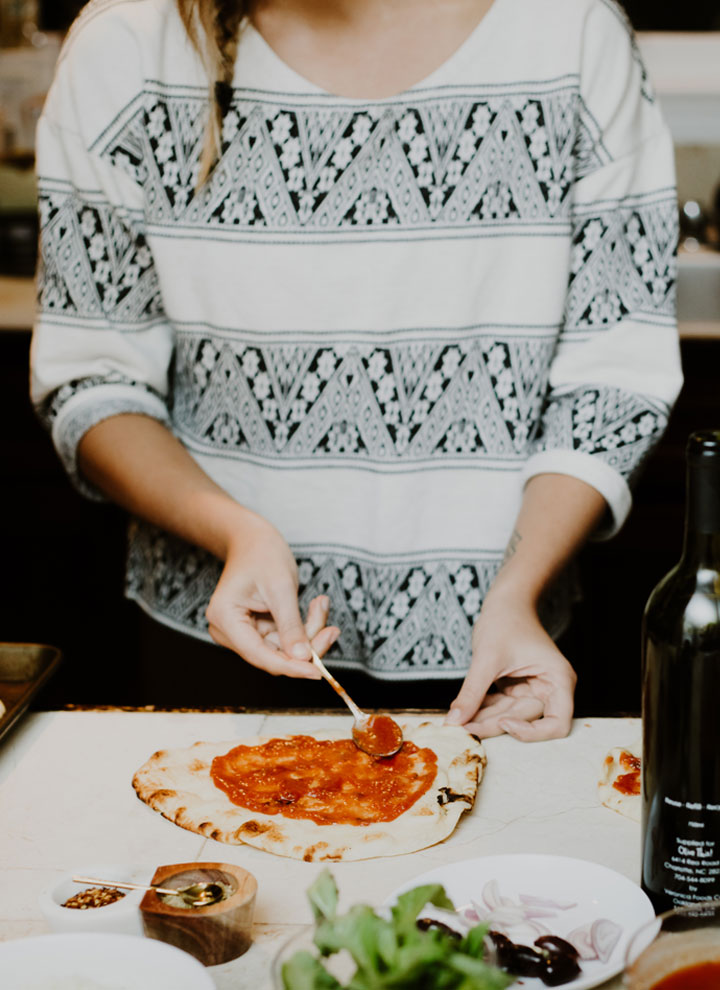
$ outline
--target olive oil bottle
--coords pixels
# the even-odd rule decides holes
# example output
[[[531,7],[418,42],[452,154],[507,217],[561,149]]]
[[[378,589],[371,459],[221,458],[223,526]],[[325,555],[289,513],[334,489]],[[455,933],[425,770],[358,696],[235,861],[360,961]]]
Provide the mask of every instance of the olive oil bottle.
[[[720,897],[720,429],[692,433],[686,448],[687,474],[684,545],[680,561],[651,593],[644,615],[642,634],[642,703],[643,727],[642,822],[642,885],[658,912],[680,905]]]

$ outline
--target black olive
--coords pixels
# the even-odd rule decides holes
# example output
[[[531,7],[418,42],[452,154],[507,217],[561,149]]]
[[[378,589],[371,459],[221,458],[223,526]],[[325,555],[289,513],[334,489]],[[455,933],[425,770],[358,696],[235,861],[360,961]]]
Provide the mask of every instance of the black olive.
[[[535,940],[534,945],[557,954],[566,955],[573,959],[577,959],[579,954],[576,948],[570,943],[561,937],[552,935],[544,935],[539,937]]]
[[[501,969],[510,970],[510,965],[512,961],[515,948],[514,943],[506,936],[500,932],[489,930],[488,935],[495,947],[496,963]]]
[[[557,986],[568,982],[574,979],[581,973],[581,969],[576,959],[571,958],[567,955],[552,952],[548,954],[544,962],[544,971],[540,974],[543,982],[549,986]]]
[[[511,974],[519,976],[540,976],[542,979],[546,968],[546,963],[543,957],[531,947],[520,944],[514,946],[508,966],[508,969]]]
[[[423,918],[419,918],[416,922],[416,927],[423,931],[432,930],[438,930],[455,939],[460,940],[462,936],[459,932],[442,922],[435,919]]]

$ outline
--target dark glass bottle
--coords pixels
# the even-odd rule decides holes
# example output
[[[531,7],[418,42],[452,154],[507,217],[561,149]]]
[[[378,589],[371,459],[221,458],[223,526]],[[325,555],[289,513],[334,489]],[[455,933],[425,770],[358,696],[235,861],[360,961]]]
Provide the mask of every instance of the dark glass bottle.
[[[720,897],[720,429],[692,433],[687,444],[687,485],[684,547],[679,564],[655,587],[646,606],[642,634],[643,783],[642,788],[642,886],[659,912],[680,904]]]

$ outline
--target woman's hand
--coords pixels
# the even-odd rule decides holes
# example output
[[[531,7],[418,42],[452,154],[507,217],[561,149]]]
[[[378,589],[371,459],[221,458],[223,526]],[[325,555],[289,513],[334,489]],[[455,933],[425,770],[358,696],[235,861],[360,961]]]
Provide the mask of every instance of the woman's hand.
[[[537,603],[603,517],[608,508],[604,498],[595,488],[576,478],[556,473],[531,476],[525,487],[516,525],[497,577],[484,602],[473,629],[471,666],[458,697],[452,703],[447,722],[462,725],[477,735],[487,737],[506,732],[523,741],[562,737],[570,733],[576,674],[543,627],[537,615]],[[493,684],[496,692],[487,694]]]
[[[254,512],[237,503],[208,476],[164,425],[141,414],[118,414],[98,423],[84,435],[78,449],[78,462],[83,475],[117,503],[141,517],[226,561],[206,612],[211,636],[220,644],[236,652],[248,662],[271,673],[316,679],[321,677],[311,662],[310,645],[322,656],[340,634],[337,628],[327,626],[329,603],[323,595],[311,602],[305,625],[299,613],[297,567],[290,548],[275,527]],[[125,453],[121,459],[116,456],[119,448]]]
[[[484,738],[507,733],[520,740],[529,741],[563,737],[570,732],[573,710],[573,696],[576,680],[575,672],[542,626],[533,606],[493,597],[490,592],[473,629],[473,646],[471,666],[458,696],[452,703],[447,721],[451,724],[462,724],[470,732]],[[487,694],[493,684],[496,691]]]
[[[305,624],[299,612],[297,566],[290,549],[281,535],[270,523],[258,516],[247,514],[247,519],[230,540],[222,575],[208,605],[207,614],[210,635],[217,643],[235,651],[246,661],[272,674],[317,679],[321,676],[311,662],[309,643],[320,656],[324,655],[339,635],[339,629],[326,625],[330,603],[325,595],[311,600]]]

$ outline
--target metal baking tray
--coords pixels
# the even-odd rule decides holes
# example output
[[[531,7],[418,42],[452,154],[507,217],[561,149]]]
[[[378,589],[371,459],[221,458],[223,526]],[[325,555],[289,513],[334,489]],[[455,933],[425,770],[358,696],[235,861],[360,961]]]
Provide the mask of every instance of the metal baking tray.
[[[5,705],[5,710],[0,716],[0,740],[9,731],[27,709],[32,699],[55,672],[62,659],[62,653],[58,648],[45,644],[0,642],[0,700]]]

